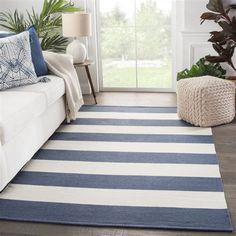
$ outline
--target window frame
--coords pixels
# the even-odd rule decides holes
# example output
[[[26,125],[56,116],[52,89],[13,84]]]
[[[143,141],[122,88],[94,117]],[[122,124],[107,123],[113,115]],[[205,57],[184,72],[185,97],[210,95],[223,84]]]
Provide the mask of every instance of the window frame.
[[[172,86],[169,88],[147,88],[137,87],[138,85],[138,78],[137,74],[138,66],[137,68],[138,60],[136,60],[136,87],[104,87],[103,78],[102,57],[101,46],[101,25],[100,4],[100,0],[95,0],[95,6],[96,28],[96,37],[97,59],[98,59],[97,63],[98,69],[97,71],[98,75],[99,91],[104,92],[175,92],[176,86],[176,72],[177,74],[176,65],[176,12],[176,0],[171,0],[172,2],[172,13],[171,32],[172,38],[171,38],[172,60]],[[136,52],[137,54],[137,49]]]

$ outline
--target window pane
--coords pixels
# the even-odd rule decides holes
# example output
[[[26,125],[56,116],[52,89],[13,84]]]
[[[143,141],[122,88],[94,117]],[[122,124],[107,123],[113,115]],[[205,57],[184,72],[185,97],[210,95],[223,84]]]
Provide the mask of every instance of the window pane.
[[[135,0],[100,0],[100,7],[101,23],[101,27],[109,27],[130,26],[134,26],[135,24],[135,19],[134,21],[135,15]]]
[[[137,35],[137,67],[138,87],[145,88],[170,88],[172,84],[172,78],[171,47],[171,9],[170,0],[137,0],[137,10],[136,15],[137,29],[136,27]]]
[[[114,0],[110,1],[104,0],[100,0],[101,30],[101,54],[103,74],[103,87],[136,88],[172,88],[171,37],[171,14],[172,0]]]
[[[138,87],[149,88],[170,88],[172,85],[172,67],[170,46],[170,37],[164,32],[156,27],[150,27],[148,28],[139,28],[137,31],[137,69]]]
[[[133,27],[129,28],[120,28],[105,28],[102,34],[102,43],[103,73],[103,83],[104,87],[136,87],[136,67],[135,44],[135,32]]]

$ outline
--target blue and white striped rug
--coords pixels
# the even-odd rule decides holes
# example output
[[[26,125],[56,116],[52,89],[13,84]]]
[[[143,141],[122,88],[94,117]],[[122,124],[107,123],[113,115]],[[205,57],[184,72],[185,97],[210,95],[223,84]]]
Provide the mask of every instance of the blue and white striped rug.
[[[0,194],[0,219],[67,224],[99,226],[111,226],[199,230],[226,231],[232,231],[216,154],[211,129],[193,127],[178,119],[175,108],[123,107],[95,106],[84,106],[79,114],[79,118],[71,124],[64,124],[60,128],[30,162],[16,177],[5,191]]]

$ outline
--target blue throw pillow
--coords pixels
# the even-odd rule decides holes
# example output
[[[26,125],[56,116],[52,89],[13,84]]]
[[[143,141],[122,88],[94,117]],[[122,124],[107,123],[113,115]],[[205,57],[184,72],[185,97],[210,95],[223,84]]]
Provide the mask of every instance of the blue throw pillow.
[[[32,59],[37,76],[41,76],[48,75],[48,68],[44,60],[41,47],[36,30],[35,30],[34,26],[32,26],[28,28],[30,40],[31,53]],[[3,38],[15,35],[15,33],[0,33],[0,38]]]
[[[37,76],[41,76],[48,75],[48,68],[44,60],[42,50],[37,33],[34,27],[35,26],[31,26],[28,30],[30,34],[30,39],[31,51],[32,59]]]

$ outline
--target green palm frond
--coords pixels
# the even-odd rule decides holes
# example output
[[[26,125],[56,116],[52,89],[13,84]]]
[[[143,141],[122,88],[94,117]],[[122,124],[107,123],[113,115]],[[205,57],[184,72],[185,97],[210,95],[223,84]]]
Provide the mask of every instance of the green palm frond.
[[[47,50],[56,52],[60,51],[61,52],[65,51],[65,49],[68,43],[68,40],[60,35],[61,34],[56,33],[52,34],[50,34],[47,32],[42,38],[41,44],[42,50]]]
[[[43,6],[42,13],[41,11],[40,17],[43,18],[46,16],[56,13],[63,12],[72,12],[81,10],[80,8],[76,7],[74,7],[74,5],[64,0],[45,0]]]
[[[40,26],[41,22],[39,16],[35,11],[34,8],[32,8],[32,12],[31,13],[28,11],[26,12],[28,19],[26,19],[27,25],[34,25],[36,29],[39,29],[41,25]]]
[[[52,19],[48,20],[45,21],[43,27],[37,26],[35,26],[38,31],[39,35],[43,34],[43,33],[60,29],[62,26],[62,24],[61,15],[57,15],[59,16],[54,16]]]
[[[14,13],[8,12],[5,13],[1,12],[0,15],[0,26],[1,26],[6,29],[12,32],[20,33],[20,32],[24,31],[27,27],[27,23],[24,18],[24,15],[20,13],[16,10],[15,9]]]
[[[67,0],[44,0],[43,7],[41,13],[39,14],[32,8],[31,12],[27,11],[25,15],[20,13],[16,9],[13,13],[11,12],[4,12],[0,13],[0,26],[12,32],[19,33],[26,30],[29,26],[34,25],[38,33],[38,35],[41,40],[41,45],[43,50],[59,51],[64,51],[68,43],[67,39],[62,37],[60,33],[61,31],[62,21],[61,12],[70,12],[81,11],[82,9],[74,6],[72,3]]]

